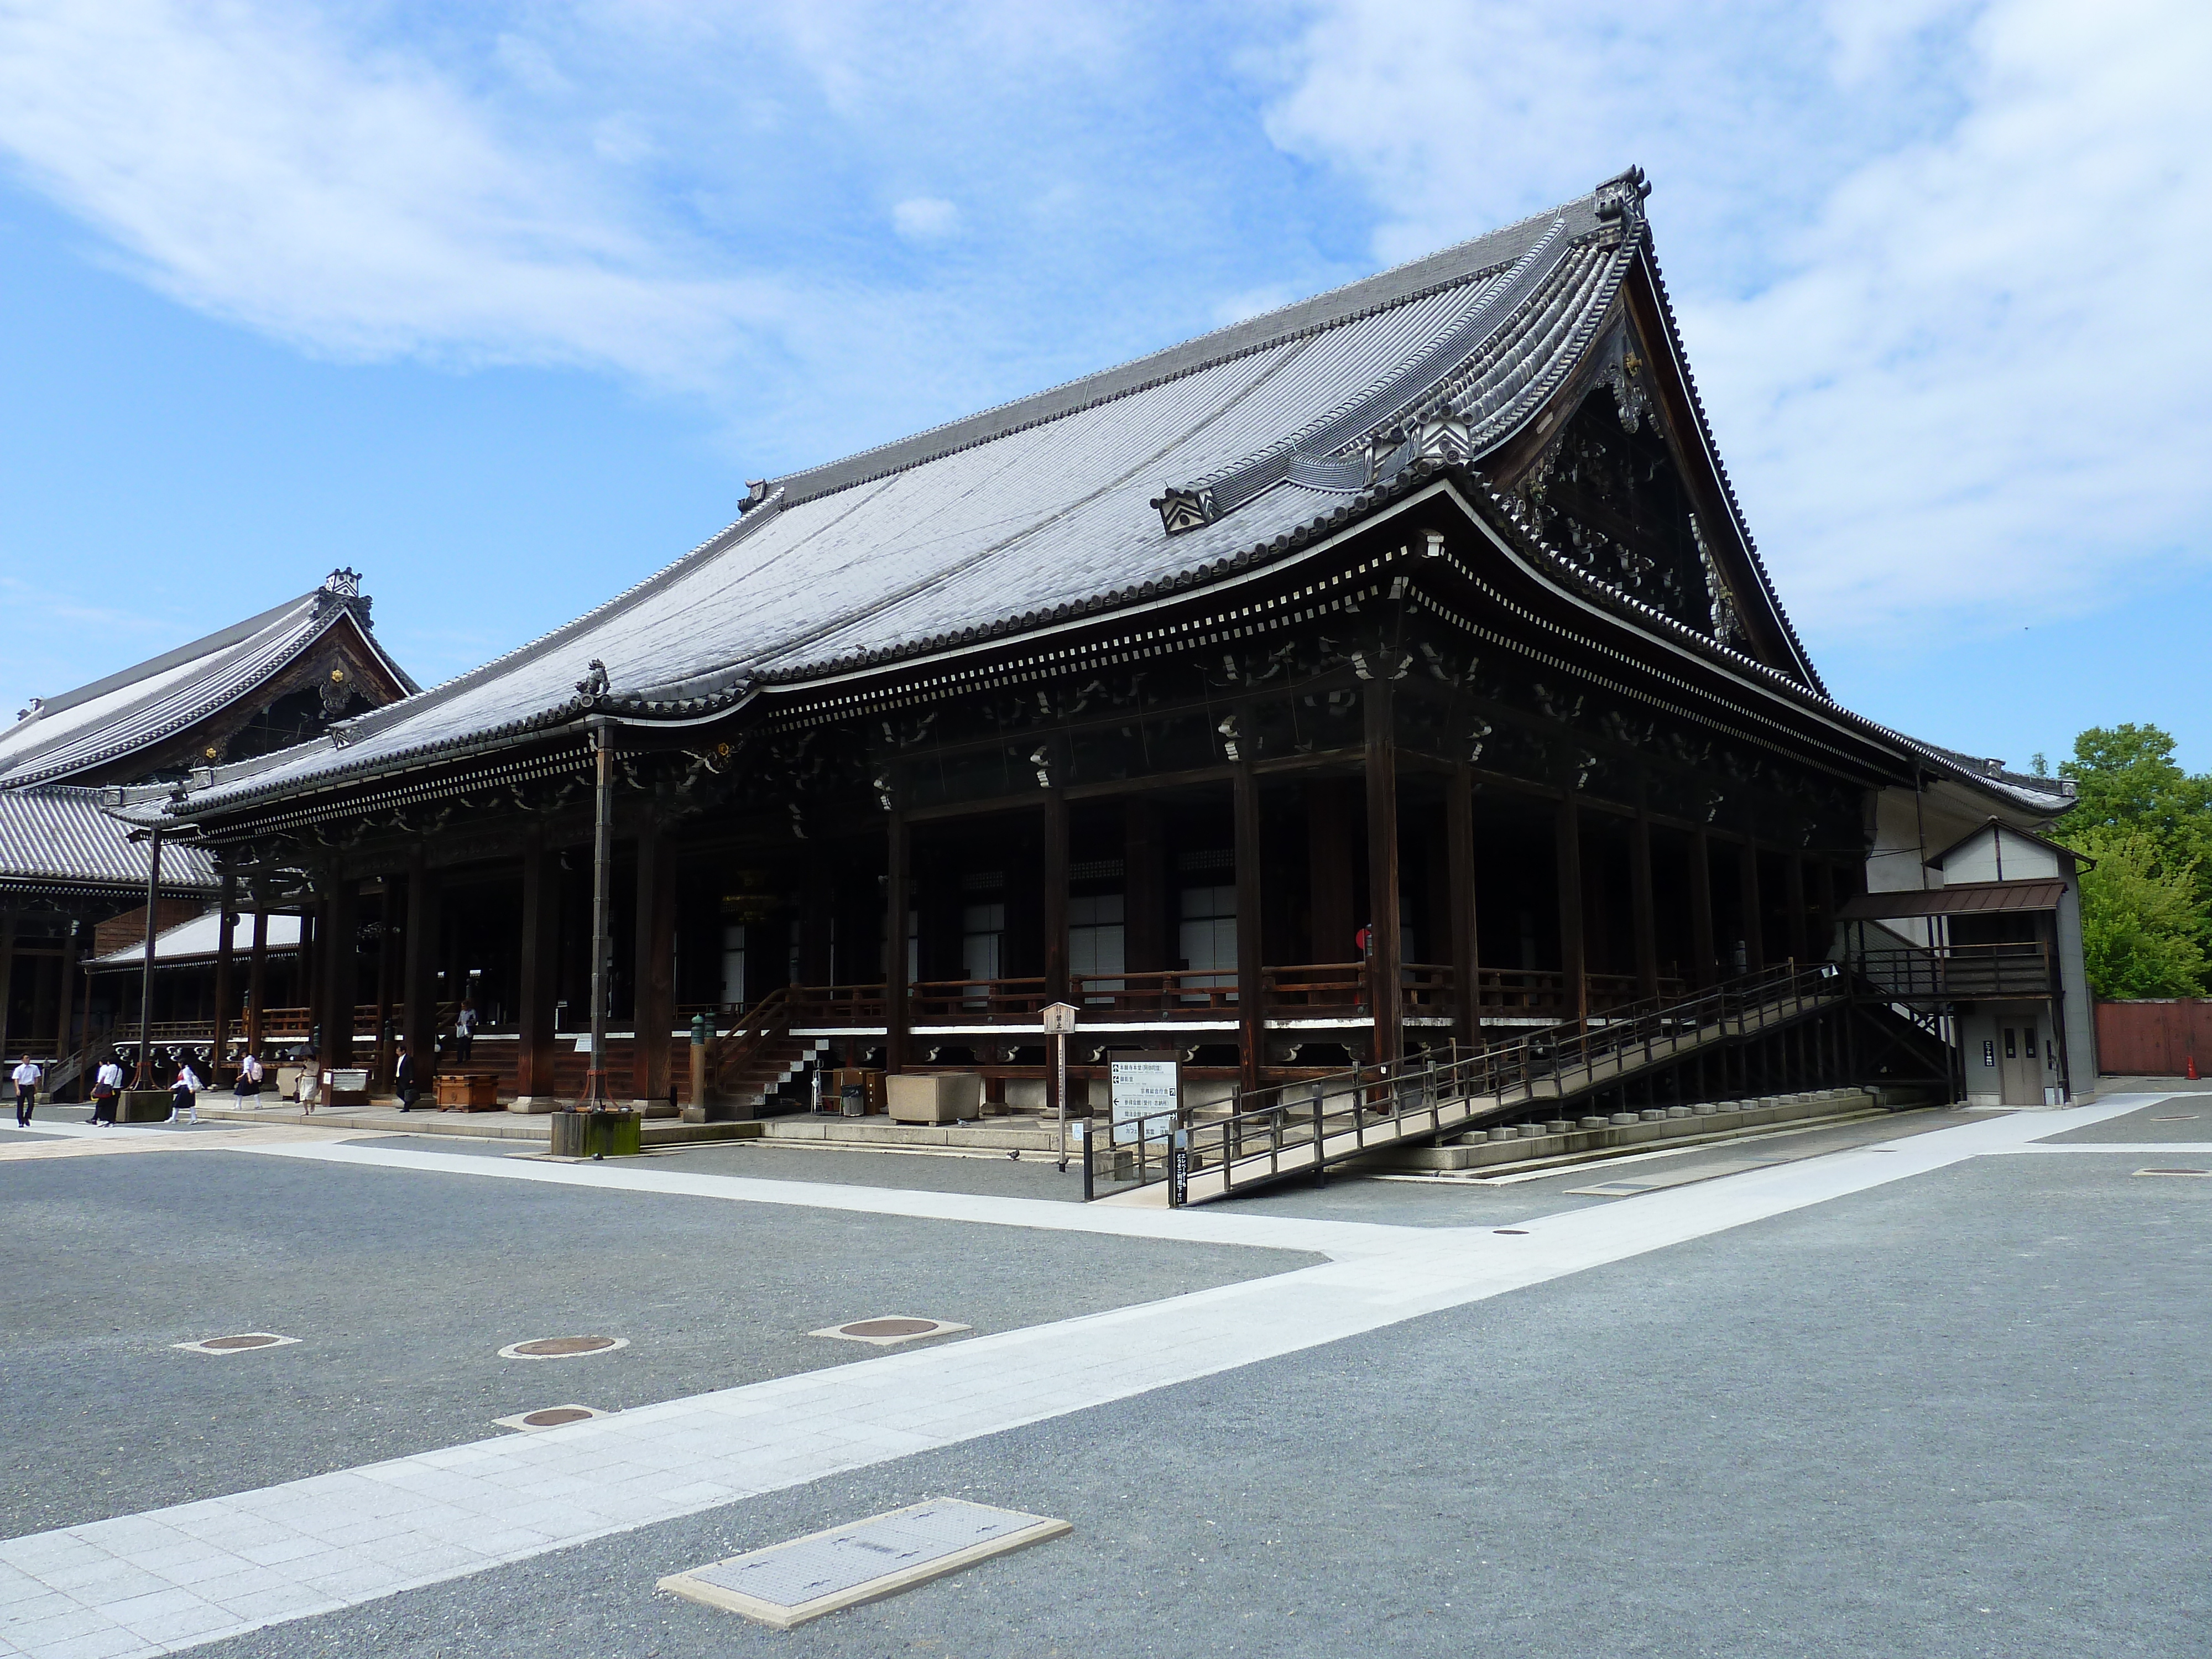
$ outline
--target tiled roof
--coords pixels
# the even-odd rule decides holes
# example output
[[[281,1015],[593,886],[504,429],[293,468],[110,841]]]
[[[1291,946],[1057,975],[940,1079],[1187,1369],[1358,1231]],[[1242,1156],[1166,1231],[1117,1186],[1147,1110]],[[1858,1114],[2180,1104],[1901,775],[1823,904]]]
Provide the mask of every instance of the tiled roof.
[[[26,788],[0,789],[0,886],[109,887],[143,892],[147,880],[149,854],[146,842],[130,841],[127,828],[101,811],[101,790],[49,785]],[[198,846],[169,841],[163,848],[161,886],[164,892],[215,892],[220,886],[210,854]]]
[[[311,592],[143,663],[41,702],[0,733],[0,787],[70,780],[152,746],[206,720],[277,675],[367,600],[356,600],[347,571]],[[358,629],[401,686],[411,690],[414,684],[362,625]]]
[[[612,707],[706,714],[731,706],[762,681],[788,682],[1005,632],[1140,593],[1179,588],[1351,504],[1357,494],[1308,457],[1188,533],[1169,535],[1152,502],[1162,492],[1323,437],[1356,442],[1364,416],[1397,418],[1407,403],[1389,390],[1449,394],[1478,433],[1501,434],[1558,385],[1605,314],[1641,237],[1610,234],[1599,191],[1457,247],[1046,392],[762,487],[750,510],[707,544],[574,623],[407,702],[341,723],[326,740],[216,771],[194,793],[196,811],[400,767],[570,720],[591,707],[577,685],[593,659],[606,664]]]
[[[577,621],[417,697],[340,724],[324,739],[203,776],[187,811],[194,817],[498,747],[601,709],[665,720],[715,716],[767,684],[792,684],[1005,635],[1195,586],[1300,545],[1417,485],[1439,460],[1474,461],[1520,430],[1585,358],[1634,262],[1650,258],[1640,174],[1631,173],[1554,210],[1392,270],[1128,363],[820,468],[760,484],[738,523]],[[1771,689],[1834,711],[1775,597],[1729,494],[1733,525],[1791,661],[1767,665],[1624,600],[1631,621],[1677,637]],[[1678,338],[1662,343],[1688,383]],[[1860,729],[1929,753],[1852,716]]]
[[[215,959],[222,940],[218,912],[212,910],[157,933],[155,943],[156,963],[164,965]],[[297,951],[301,922],[297,915],[272,912],[266,919],[266,949],[272,953]],[[143,963],[143,942],[135,943],[93,959],[85,965],[92,970],[137,967]],[[233,916],[233,951],[242,961],[251,951],[254,926],[252,916],[240,914]]]

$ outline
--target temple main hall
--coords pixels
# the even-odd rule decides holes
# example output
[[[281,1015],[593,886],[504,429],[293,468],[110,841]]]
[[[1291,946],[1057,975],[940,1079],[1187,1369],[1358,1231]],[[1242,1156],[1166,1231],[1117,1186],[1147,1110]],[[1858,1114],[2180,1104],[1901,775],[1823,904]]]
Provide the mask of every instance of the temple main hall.
[[[1888,731],[1832,699],[1783,605],[1720,461],[1658,267],[1640,171],[1548,210],[1377,276],[882,447],[750,484],[735,521],[569,625],[445,684],[346,713],[306,738],[112,792],[115,811],[204,860],[227,908],[299,915],[306,1004],[283,1028],[313,1034],[321,1061],[389,1077],[398,1048],[445,1056],[467,1004],[475,1057],[517,1110],[574,1102],[596,1066],[610,1094],[653,1112],[748,1115],[811,1103],[823,1077],[959,1073],[1012,1109],[1055,1101],[1042,1011],[1076,1009],[1066,1089],[1095,1097],[1116,1054],[1172,1054],[1188,1102],[1218,1106],[1346,1071],[1559,1042],[1743,984],[1817,971],[1856,987],[1851,1015],[1824,990],[1775,1063],[1801,1086],[1909,1078],[1963,1097],[2001,1088],[1979,1069],[1978,1009],[2034,1062],[2002,1089],[2085,1088],[2095,1076],[2070,860],[2042,834],[2072,803],[2066,786]],[[608,941],[599,1047],[592,1045],[594,934]],[[225,1006],[218,1067],[245,1026]]]

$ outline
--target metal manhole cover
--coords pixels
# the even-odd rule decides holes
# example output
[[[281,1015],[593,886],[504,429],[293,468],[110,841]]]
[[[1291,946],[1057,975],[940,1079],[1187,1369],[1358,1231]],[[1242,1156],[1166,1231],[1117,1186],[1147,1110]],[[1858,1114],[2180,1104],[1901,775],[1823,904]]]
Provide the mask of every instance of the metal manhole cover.
[[[2151,1168],[2140,1170],[2134,1173],[2139,1176],[2186,1176],[2201,1177],[2212,1176],[2212,1170],[2189,1168]]]
[[[785,1630],[833,1611],[896,1593],[980,1561],[1069,1533],[1068,1522],[953,1499],[940,1498],[661,1578],[656,1587],[692,1601],[735,1612],[762,1624]]]
[[[951,1322],[915,1316],[899,1316],[872,1317],[815,1330],[811,1334],[885,1346],[926,1337],[966,1331],[972,1328]]]
[[[546,1359],[574,1357],[611,1352],[629,1346],[628,1339],[594,1334],[530,1340],[499,1349],[499,1357],[513,1358]]]
[[[496,1425],[526,1432],[559,1427],[608,1415],[604,1410],[578,1404],[566,1404],[537,1409],[526,1413],[495,1419]]]
[[[238,1334],[171,1345],[179,1351],[212,1354],[228,1354],[298,1344],[301,1340],[264,1332]]]

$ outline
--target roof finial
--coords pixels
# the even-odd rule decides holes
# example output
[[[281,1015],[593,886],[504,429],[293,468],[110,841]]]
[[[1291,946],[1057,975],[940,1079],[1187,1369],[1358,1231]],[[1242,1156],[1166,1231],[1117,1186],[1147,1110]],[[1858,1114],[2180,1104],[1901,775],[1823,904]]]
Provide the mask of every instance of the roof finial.
[[[324,592],[337,596],[345,598],[357,597],[360,592],[361,573],[349,568],[342,567],[335,569],[327,576],[322,586]]]

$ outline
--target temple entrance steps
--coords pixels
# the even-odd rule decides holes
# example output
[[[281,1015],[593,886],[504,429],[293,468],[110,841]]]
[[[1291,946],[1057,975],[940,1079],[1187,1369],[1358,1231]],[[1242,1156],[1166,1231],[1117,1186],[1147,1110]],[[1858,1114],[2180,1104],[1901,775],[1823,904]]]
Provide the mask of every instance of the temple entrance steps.
[[[830,1049],[826,1039],[793,1036],[791,1029],[796,1007],[791,986],[781,987],[744,1012],[743,1024],[710,1042],[705,1060],[706,1103],[720,1109],[732,1109],[750,1116],[765,1102],[823,1060]]]
[[[713,1093],[721,1105],[736,1109],[740,1115],[750,1115],[785,1087],[821,1063],[830,1047],[826,1039],[791,1037],[787,1035],[755,1045],[741,1058],[726,1062],[714,1077]]]
[[[1546,1133],[1576,1133],[1645,1121],[1644,1112],[1697,1114],[1691,1103],[1731,1093],[1765,1099],[1836,1086],[1851,1069],[1850,1015],[1859,998],[1852,981],[1832,964],[1767,969],[1693,995],[1651,999],[1595,1022],[1559,1025],[1474,1053],[1370,1066],[1247,1094],[1232,1105],[1119,1124],[1088,1150],[1095,1191],[1167,1184],[1172,1202],[1192,1203],[1358,1160],[1536,1117]]]

